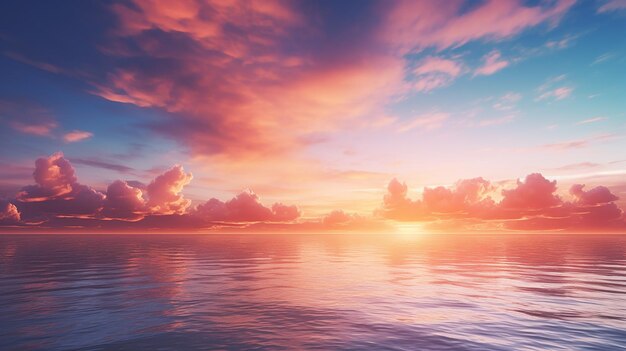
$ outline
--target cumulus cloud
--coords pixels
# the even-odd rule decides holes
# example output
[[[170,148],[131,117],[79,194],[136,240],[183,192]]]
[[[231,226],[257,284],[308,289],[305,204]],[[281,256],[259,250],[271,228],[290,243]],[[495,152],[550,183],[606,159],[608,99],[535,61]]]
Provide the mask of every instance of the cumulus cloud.
[[[392,230],[392,229],[374,218],[368,217],[353,213],[348,213],[342,210],[333,210],[322,218],[321,223],[324,230],[338,231],[345,230],[357,230],[365,232],[381,230]]]
[[[504,209],[529,210],[543,209],[555,206],[562,202],[560,198],[555,193],[557,189],[556,181],[550,181],[545,178],[539,173],[534,173],[527,176],[524,181],[517,180],[517,187],[510,189],[506,189],[502,191],[503,198],[500,204]]]
[[[64,154],[59,152],[47,157],[38,158],[35,163],[35,168],[33,175],[36,185],[30,185],[23,188],[21,192],[17,194],[17,199],[22,202],[41,202],[53,199],[71,199],[82,189],[77,180],[74,169],[68,160],[64,158]]]
[[[105,195],[90,187],[79,183],[78,184],[74,169],[68,160],[64,158],[63,153],[56,153],[48,157],[43,157],[36,160],[33,175],[36,184],[23,187],[16,197],[16,204],[26,219],[34,218],[38,219],[59,215],[92,215],[101,209]]]
[[[213,198],[204,203],[197,206],[193,214],[209,221],[220,222],[233,222],[237,223],[246,222],[283,222],[295,220],[301,215],[296,206],[289,206],[278,203],[273,204],[270,208],[263,205],[257,195],[251,191],[244,191],[232,199],[224,202],[215,198]]]
[[[20,222],[21,217],[20,213],[15,205],[9,202],[4,200],[0,200],[0,225],[9,225],[16,224]]]
[[[403,221],[420,221],[434,223],[440,229],[466,229],[479,227],[483,230],[498,230],[504,228],[513,230],[612,231],[626,228],[622,212],[615,203],[619,198],[607,188],[601,186],[585,191],[583,185],[574,185],[570,190],[571,200],[567,201],[557,195],[557,182],[548,180],[539,173],[529,174],[524,180],[519,180],[513,188],[500,189],[500,202],[495,201],[497,187],[483,178],[461,180],[451,187],[424,188],[421,199],[413,200],[407,197],[408,189],[406,185],[394,179],[389,183],[380,212],[383,217]]]
[[[102,214],[107,217],[112,218],[129,219],[133,220],[142,218],[146,210],[146,205],[142,190],[136,187],[131,186],[126,181],[118,180],[108,186]]]
[[[246,226],[251,223],[292,223],[301,216],[297,206],[277,202],[269,206],[262,205],[258,196],[251,191],[244,191],[232,199],[224,202],[214,198],[197,206],[193,211],[188,211],[192,201],[183,197],[182,190],[192,181],[193,175],[184,171],[182,166],[176,165],[157,176],[147,185],[136,181],[117,180],[109,184],[104,194],[83,184],[78,183],[74,168],[61,152],[36,160],[33,174],[36,184],[23,187],[12,202],[0,201],[0,225],[27,224],[32,231],[43,225],[49,228],[83,228],[83,230],[111,230],[130,231],[148,228],[160,229],[205,230],[216,228]]]
[[[191,200],[185,199],[181,193],[184,187],[190,183],[193,177],[191,173],[186,173],[181,165],[177,165],[158,176],[148,185],[146,190],[148,197],[147,207],[154,213],[163,214],[182,214],[191,204]]]

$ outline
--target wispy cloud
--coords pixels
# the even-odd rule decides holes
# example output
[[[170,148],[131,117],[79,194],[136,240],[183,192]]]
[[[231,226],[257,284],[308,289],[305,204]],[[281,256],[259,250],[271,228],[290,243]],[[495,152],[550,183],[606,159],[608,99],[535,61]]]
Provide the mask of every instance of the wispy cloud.
[[[592,118],[591,118],[579,121],[574,124],[577,125],[581,125],[594,123],[606,120],[608,119],[605,117],[594,117]]]
[[[501,52],[494,50],[489,53],[483,57],[483,64],[474,72],[474,76],[479,75],[490,75],[495,73],[501,70],[509,65],[509,61],[502,58]]]
[[[565,86],[557,88],[541,93],[537,98],[538,101],[545,100],[551,98],[555,100],[562,100],[570,96],[572,93],[574,89],[571,87],[570,87]]]
[[[592,65],[596,65],[602,63],[603,63],[612,59],[615,57],[615,54],[611,53],[606,53],[597,57],[591,64]]]
[[[589,162],[579,162],[581,163],[576,163],[564,165],[559,167],[546,169],[548,170],[561,171],[583,170],[600,167],[601,165],[597,163]]]
[[[462,73],[463,69],[463,65],[458,61],[451,59],[431,56],[426,58],[421,61],[414,71],[415,77],[414,89],[418,91],[426,92],[449,85],[452,81]]]
[[[71,158],[70,161],[75,164],[79,164],[88,166],[93,167],[111,170],[117,171],[121,173],[129,173],[135,170],[130,167],[123,165],[110,162],[103,161],[95,159]]]
[[[598,8],[597,12],[599,13],[603,13],[613,11],[623,10],[626,9],[626,0],[607,0]]]
[[[620,137],[616,134],[609,133],[611,134],[604,134],[584,139],[580,139],[562,142],[546,144],[542,145],[542,149],[558,150],[562,151],[563,150],[575,149],[587,147],[593,143],[612,140]]]
[[[427,130],[434,130],[439,128],[443,126],[444,122],[449,118],[449,114],[444,112],[433,112],[429,113],[423,114],[417,117],[405,124],[399,127],[396,131],[403,133],[414,129]]]
[[[522,99],[522,95],[518,93],[512,92],[508,92],[499,98],[492,106],[494,109],[502,111],[509,111],[514,109],[517,107],[517,103]]]
[[[63,140],[68,143],[72,143],[82,141],[90,138],[93,137],[93,133],[86,131],[77,130],[73,130],[63,135]]]

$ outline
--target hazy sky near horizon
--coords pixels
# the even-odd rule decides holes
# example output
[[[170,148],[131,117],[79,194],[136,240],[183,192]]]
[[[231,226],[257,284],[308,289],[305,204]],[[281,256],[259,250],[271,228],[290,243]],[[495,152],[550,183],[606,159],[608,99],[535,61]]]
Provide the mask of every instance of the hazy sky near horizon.
[[[270,223],[324,220],[336,210],[337,220],[379,221],[380,209],[387,209],[384,226],[391,220],[441,221],[439,213],[448,213],[448,219],[478,222],[527,218],[530,212],[508,213],[522,207],[541,218],[562,218],[581,213],[580,206],[622,205],[618,197],[626,198],[626,2],[622,0],[470,1],[171,1],[132,0],[126,1],[3,2],[0,6],[0,165],[0,197],[33,223],[44,223],[53,218],[139,220],[148,215],[204,214],[220,222]],[[444,209],[420,200],[423,187],[452,186],[458,179],[490,179],[490,184],[475,182],[470,194],[433,194]],[[545,187],[557,200],[510,200],[501,190],[518,187],[516,180]],[[62,212],[58,209],[79,197],[77,184],[86,185],[97,203],[91,213]],[[583,200],[587,194],[569,189],[575,183],[607,187],[602,200]],[[255,215],[249,219],[227,201],[238,194]],[[114,191],[127,203],[111,205]],[[610,216],[595,221],[618,218],[613,208]],[[543,179],[523,177],[540,172]],[[549,181],[557,180],[559,189],[549,187]],[[496,205],[481,203],[488,196]],[[545,214],[543,208],[562,212]],[[213,197],[222,204],[205,202]],[[62,202],[45,205],[46,200]]]

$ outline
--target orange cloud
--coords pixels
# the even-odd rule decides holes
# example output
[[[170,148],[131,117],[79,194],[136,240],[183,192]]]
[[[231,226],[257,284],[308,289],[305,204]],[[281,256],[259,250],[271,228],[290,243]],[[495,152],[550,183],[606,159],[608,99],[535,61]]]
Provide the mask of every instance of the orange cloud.
[[[618,231],[626,228],[623,213],[614,202],[619,199],[608,188],[599,186],[587,191],[583,190],[584,185],[574,185],[569,192],[574,198],[570,201],[565,201],[557,195],[557,183],[544,178],[540,173],[529,174],[523,181],[518,181],[514,188],[501,190],[501,200],[497,203],[493,198],[496,187],[488,181],[481,178],[477,178],[459,181],[452,187],[425,188],[421,199],[412,200],[407,197],[408,189],[406,185],[394,179],[390,182],[383,200],[383,206],[379,213],[386,218],[402,221],[418,221],[427,222],[442,230],[500,230],[505,229],[518,230],[605,231]]]
[[[185,185],[190,183],[193,177],[191,173],[185,173],[182,166],[176,165],[164,173],[158,176],[147,186],[146,190],[148,197],[147,205],[151,212],[162,214],[183,214],[191,204],[190,200],[184,198],[180,193]]]

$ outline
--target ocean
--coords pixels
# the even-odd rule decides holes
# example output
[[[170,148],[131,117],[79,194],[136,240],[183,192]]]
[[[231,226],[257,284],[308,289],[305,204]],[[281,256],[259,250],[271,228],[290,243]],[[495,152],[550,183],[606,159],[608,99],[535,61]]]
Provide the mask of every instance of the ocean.
[[[616,235],[294,235],[47,235],[0,235],[0,350],[465,350],[626,350],[626,236]]]

